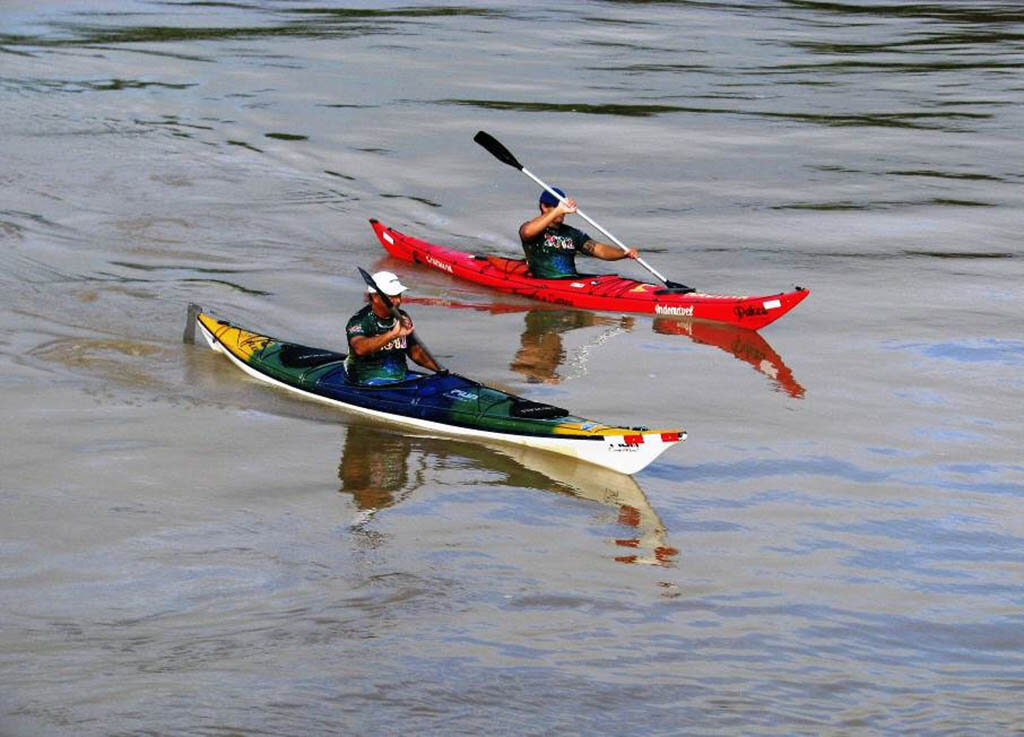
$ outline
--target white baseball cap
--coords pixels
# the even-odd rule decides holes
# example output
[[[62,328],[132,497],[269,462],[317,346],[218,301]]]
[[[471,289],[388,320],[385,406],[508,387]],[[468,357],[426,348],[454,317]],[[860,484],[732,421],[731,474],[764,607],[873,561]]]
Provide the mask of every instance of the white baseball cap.
[[[396,296],[409,289],[400,282],[397,276],[393,272],[387,271],[378,271],[372,275],[372,279],[380,290],[380,291],[389,296]],[[371,295],[377,291],[374,288],[368,285],[368,291]]]

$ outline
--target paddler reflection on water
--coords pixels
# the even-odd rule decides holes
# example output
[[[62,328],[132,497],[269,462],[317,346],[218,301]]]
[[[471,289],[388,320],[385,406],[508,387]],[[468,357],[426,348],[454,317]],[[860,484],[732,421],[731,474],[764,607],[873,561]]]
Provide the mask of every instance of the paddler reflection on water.
[[[402,295],[407,289],[393,272],[377,271],[371,278],[383,294],[387,295],[399,312],[401,319],[394,317],[381,296],[373,287],[368,286],[368,304],[349,319],[346,330],[349,352],[345,362],[346,375],[353,382],[365,385],[386,384],[404,380],[407,375],[407,356],[423,367],[439,373],[442,369],[416,339],[412,320],[406,312],[400,309]]]
[[[564,223],[565,215],[576,213],[577,203],[558,188],[553,188],[565,201],[560,200],[546,190],[540,195],[539,202],[540,215],[520,225],[519,234],[530,272],[536,278],[551,279],[572,278],[580,276],[576,270],[575,261],[576,252],[609,261],[638,257],[638,251],[634,248],[625,251],[614,245],[595,241],[587,234]]]
[[[510,369],[524,376],[528,383],[558,384],[565,379],[578,377],[586,374],[589,351],[617,334],[632,330],[635,322],[632,316],[623,316],[617,319],[587,311],[571,310],[532,310],[526,313],[524,329],[520,339],[520,347],[510,365]],[[562,335],[575,330],[604,326],[604,331],[586,343],[575,347],[570,357],[563,344]],[[558,370],[562,365],[569,365],[565,377]]]
[[[407,466],[407,460],[412,448],[412,441],[405,435],[386,432],[370,427],[354,425],[347,430],[338,471],[341,492],[352,494],[358,511],[371,513],[391,506],[401,499],[395,496],[410,488]]]

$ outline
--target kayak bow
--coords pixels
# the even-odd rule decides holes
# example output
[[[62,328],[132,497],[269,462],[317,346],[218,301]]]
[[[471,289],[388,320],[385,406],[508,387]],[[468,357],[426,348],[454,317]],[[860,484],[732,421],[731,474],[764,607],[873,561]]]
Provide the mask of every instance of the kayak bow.
[[[663,452],[686,437],[685,430],[651,430],[640,427],[614,427],[569,414],[564,410],[526,399],[484,385],[455,373],[424,374],[410,371],[410,378],[393,384],[366,386],[349,383],[343,366],[345,354],[289,343],[247,330],[190,306],[189,314],[212,349],[222,353],[244,372],[259,380],[297,394],[388,423],[427,432],[533,448],[568,456],[625,474],[633,474],[644,468]]]
[[[529,275],[525,260],[473,254],[434,244],[406,235],[371,218],[371,224],[379,240],[390,255],[403,260],[422,264],[455,276],[506,292],[518,294],[547,302],[585,309],[645,313],[723,322],[754,330],[760,329],[783,316],[808,296],[809,290],[796,286],[792,291],[760,296],[741,296],[685,292],[609,274],[580,276],[568,279],[538,279]]]

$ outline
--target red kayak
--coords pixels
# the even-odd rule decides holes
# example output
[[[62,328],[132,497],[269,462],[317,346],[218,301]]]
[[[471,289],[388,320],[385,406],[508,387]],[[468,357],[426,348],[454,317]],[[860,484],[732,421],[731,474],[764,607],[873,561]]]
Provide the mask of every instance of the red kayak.
[[[513,293],[552,303],[584,309],[647,313],[722,322],[756,330],[773,322],[791,310],[810,293],[806,288],[795,287],[793,291],[760,296],[720,295],[669,289],[660,285],[641,282],[611,274],[582,276],[574,279],[538,279],[529,275],[525,260],[467,253],[431,243],[403,234],[371,218],[370,223],[385,249],[395,258],[426,265],[456,276],[506,292]]]

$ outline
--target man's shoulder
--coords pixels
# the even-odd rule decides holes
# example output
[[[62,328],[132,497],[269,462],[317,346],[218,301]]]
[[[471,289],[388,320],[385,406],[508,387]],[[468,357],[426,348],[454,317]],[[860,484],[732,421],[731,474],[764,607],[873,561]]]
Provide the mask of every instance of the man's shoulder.
[[[574,240],[583,239],[589,239],[588,235],[582,231],[568,224],[562,223],[560,227],[560,234],[571,236]]]
[[[350,317],[349,322],[365,319],[371,311],[371,304],[366,304],[360,309]]]
[[[564,223],[556,225],[550,225],[543,229],[534,240],[542,239],[546,236],[573,236],[577,234],[582,234],[582,232]]]
[[[531,222],[531,220],[527,220],[522,223],[519,227],[517,232],[522,243],[530,243],[535,242],[542,238],[544,231],[542,231],[533,238],[528,240],[523,237],[523,228]]]
[[[348,332],[362,332],[363,327],[370,312],[370,305],[366,305],[349,318],[346,325]]]

